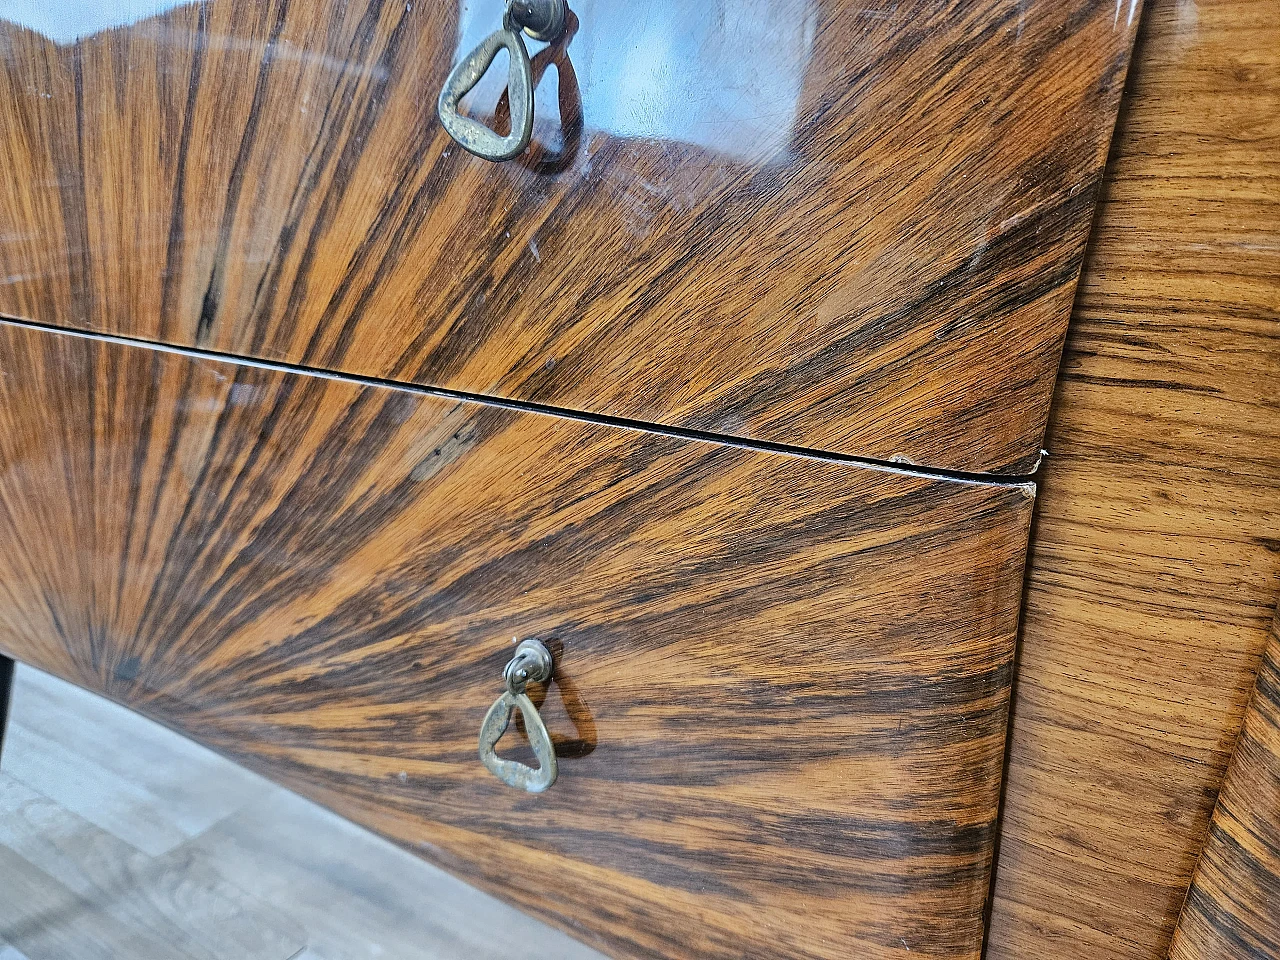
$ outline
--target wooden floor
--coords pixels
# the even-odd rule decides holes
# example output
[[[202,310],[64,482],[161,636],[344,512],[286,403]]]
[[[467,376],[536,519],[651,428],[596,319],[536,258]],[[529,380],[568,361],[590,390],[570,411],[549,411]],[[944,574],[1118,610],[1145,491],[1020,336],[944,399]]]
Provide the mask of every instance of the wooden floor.
[[[30,668],[19,667],[0,773],[0,960],[358,960],[530,958],[585,960],[602,956],[312,804],[133,713]]]

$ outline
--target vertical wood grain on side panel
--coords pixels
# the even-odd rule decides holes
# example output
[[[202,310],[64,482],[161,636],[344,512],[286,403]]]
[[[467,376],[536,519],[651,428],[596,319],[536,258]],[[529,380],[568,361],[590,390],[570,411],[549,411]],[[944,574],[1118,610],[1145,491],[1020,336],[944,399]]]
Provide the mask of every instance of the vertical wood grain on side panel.
[[[4,324],[0,329],[0,543],[0,650],[138,708],[622,957],[977,958],[992,849],[1031,486],[962,482],[691,440]],[[477,733],[516,637],[541,636],[558,651],[557,680],[539,696],[560,756],[560,781],[536,798],[504,787],[476,759]]]
[[[1276,621],[1258,676],[1250,706],[1215,807],[1209,834],[1175,932],[1170,960],[1243,960],[1280,956],[1280,621]]]
[[[71,40],[77,15],[67,11],[59,44],[12,21],[0,28],[0,314],[819,449],[975,471],[1026,471],[1036,462],[1072,296],[1133,33],[1136,2],[1039,0],[905,0],[875,7],[851,0],[573,0],[574,26],[566,47],[540,56],[539,146],[520,160],[495,165],[467,154],[439,127],[433,104],[451,65],[501,20],[502,0],[206,0]],[[494,109],[503,86],[487,83],[472,96],[478,115]]]
[[[1066,353],[1043,467],[1025,606],[989,960],[1163,960],[1245,709],[1280,591],[1280,171],[1275,161],[1280,135],[1280,21],[1274,0],[1184,3],[1156,0],[1148,10]]]

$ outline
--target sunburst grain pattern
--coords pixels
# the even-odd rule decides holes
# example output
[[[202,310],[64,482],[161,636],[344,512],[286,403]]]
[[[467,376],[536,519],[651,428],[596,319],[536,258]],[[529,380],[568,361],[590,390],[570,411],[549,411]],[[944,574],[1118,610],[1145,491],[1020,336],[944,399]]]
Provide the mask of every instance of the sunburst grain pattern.
[[[463,4],[367,0],[208,0],[61,45],[15,24],[0,23],[0,312],[27,319],[792,445],[971,471],[1024,472],[1035,464],[1096,190],[1127,64],[1136,4],[1047,0],[905,1],[877,8],[842,0],[656,3],[578,0],[568,42],[539,55],[538,144],[522,159],[497,166],[466,154],[439,127],[433,105],[451,63],[502,17],[499,0]],[[474,111],[504,110],[491,84],[476,90]]]
[[[197,738],[622,957],[803,958],[978,957],[994,833],[1022,568],[1032,501],[1030,485],[947,480],[650,433],[8,324],[0,326],[0,543],[0,650],[110,696]],[[486,772],[476,756],[476,736],[516,637],[543,637],[557,654],[556,679],[537,694],[560,757],[560,781],[540,797],[511,791]]]

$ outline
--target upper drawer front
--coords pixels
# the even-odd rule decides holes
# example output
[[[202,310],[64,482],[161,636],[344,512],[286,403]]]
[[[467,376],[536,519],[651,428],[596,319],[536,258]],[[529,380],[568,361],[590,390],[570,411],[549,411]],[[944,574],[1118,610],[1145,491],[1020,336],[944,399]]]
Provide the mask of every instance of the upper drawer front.
[[[0,270],[0,313],[756,439],[973,471],[1026,469],[1037,456],[1094,196],[1118,102],[1136,3],[1048,0],[904,1],[875,6],[839,0],[574,0],[570,42],[537,57],[536,145],[526,157],[499,165],[470,156],[442,131],[434,107],[449,67],[501,21],[502,1],[210,0],[125,26],[70,20],[52,3],[53,37],[0,23]],[[493,110],[502,93],[496,71],[472,96],[478,114]]]
[[[662,436],[391,389],[204,360],[65,334],[0,326],[0,330],[0,649],[125,702],[389,835],[504,897],[628,957],[759,958],[978,957],[997,805],[1030,487],[939,480]],[[541,708],[559,753],[560,780],[538,797],[511,790],[481,767],[476,740],[516,637],[543,637],[557,652],[556,676]]]

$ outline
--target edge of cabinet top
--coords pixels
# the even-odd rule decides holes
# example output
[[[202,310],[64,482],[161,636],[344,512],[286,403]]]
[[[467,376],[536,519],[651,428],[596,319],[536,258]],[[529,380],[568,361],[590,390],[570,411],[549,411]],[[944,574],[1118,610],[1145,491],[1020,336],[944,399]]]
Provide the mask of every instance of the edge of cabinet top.
[[[0,183],[0,313],[38,321],[769,442],[948,469],[1013,474],[1034,469],[1134,30],[1138,3],[906,0],[878,9],[832,0],[740,0],[614,3],[574,0],[567,36],[552,47],[531,44],[536,92],[533,146],[516,160],[494,164],[467,153],[440,127],[434,104],[450,68],[502,21],[501,2],[207,0],[127,23],[31,12],[23,24],[0,20],[0,136],[7,173]],[[462,107],[506,123],[505,70],[490,71]]]

